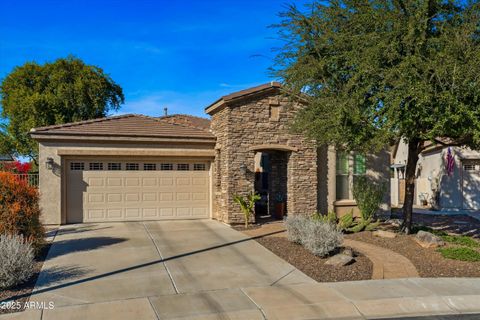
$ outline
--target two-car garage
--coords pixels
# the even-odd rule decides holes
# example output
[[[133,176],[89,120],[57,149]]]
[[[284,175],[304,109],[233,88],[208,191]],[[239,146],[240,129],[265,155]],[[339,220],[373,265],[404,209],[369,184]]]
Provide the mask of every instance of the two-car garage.
[[[175,115],[157,118],[139,115],[122,115],[86,121],[38,128],[31,131],[31,136],[39,142],[39,169],[40,205],[43,212],[43,223],[50,224],[157,220],[188,219],[204,219],[212,217],[212,163],[215,157],[215,147],[216,139],[210,130],[210,123],[208,119],[182,115]]]
[[[133,159],[75,159],[66,161],[66,203],[67,223],[90,222],[121,221],[159,220],[168,219],[200,219],[209,217],[210,207],[210,190],[209,163],[204,161],[188,161],[179,159],[165,160],[157,159],[143,160]]]

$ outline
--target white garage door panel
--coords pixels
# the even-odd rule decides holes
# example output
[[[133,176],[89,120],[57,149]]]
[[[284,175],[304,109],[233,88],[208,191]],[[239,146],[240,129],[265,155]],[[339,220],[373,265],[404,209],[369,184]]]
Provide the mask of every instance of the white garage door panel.
[[[166,171],[156,170],[142,171],[143,163],[139,162],[139,171],[130,171],[124,170],[127,161],[122,162],[122,170],[88,170],[91,161],[87,160],[73,160],[67,163],[68,176],[67,181],[67,222],[139,221],[144,220],[179,219],[203,219],[209,217],[209,203],[210,193],[208,164],[205,162],[205,170],[199,171],[193,171],[194,165],[190,162],[190,171],[184,171],[174,170]],[[76,163],[75,169],[79,167],[78,163],[83,163],[84,170],[71,170],[72,163]],[[108,167],[108,161],[91,160],[103,164],[103,169]],[[156,168],[160,168],[159,161]]]

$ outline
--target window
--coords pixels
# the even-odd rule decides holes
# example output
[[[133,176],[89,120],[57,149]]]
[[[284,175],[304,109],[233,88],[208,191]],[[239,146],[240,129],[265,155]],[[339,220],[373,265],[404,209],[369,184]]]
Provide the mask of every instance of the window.
[[[135,171],[139,170],[139,164],[137,163],[126,163],[126,170]]]
[[[143,167],[145,171],[152,171],[156,170],[156,164],[154,163],[144,163],[144,166]]]
[[[173,170],[173,164],[169,163],[163,163],[161,164],[160,165],[160,170],[169,171]]]
[[[337,152],[336,165],[336,200],[346,199],[350,199],[349,176],[348,154],[344,152]]]
[[[464,166],[464,170],[467,171],[475,171],[475,165],[473,164],[465,164]]]
[[[70,165],[70,170],[75,171],[83,171],[85,168],[85,166],[83,162],[71,162]]]
[[[177,164],[177,170],[182,171],[188,171],[189,169],[189,164]]]
[[[108,170],[113,171],[121,170],[121,163],[108,163],[107,168]]]
[[[206,165],[204,164],[196,164],[198,163],[194,164],[193,170],[196,171],[205,171],[206,169]]]
[[[356,153],[350,153],[338,151],[336,158],[336,200],[348,200],[353,199],[352,188],[353,183],[356,176],[366,175],[366,159],[365,155]]]
[[[93,162],[89,163],[89,170],[94,170],[96,171],[103,170],[103,163],[97,162]]]

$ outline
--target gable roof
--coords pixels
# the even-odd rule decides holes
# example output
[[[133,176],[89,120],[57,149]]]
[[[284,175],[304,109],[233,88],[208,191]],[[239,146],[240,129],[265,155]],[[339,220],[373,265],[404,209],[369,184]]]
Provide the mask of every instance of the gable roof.
[[[185,125],[200,129],[209,131],[211,122],[210,119],[194,116],[182,114],[172,114],[174,115],[170,115],[159,117],[158,119],[165,122],[175,124]]]
[[[79,136],[106,136],[129,137],[155,137],[182,138],[214,138],[213,134],[206,130],[182,124],[168,122],[159,120],[158,118],[134,114],[123,115],[101,118],[83,121],[35,128],[29,132],[34,135]]]
[[[226,104],[245,98],[247,98],[261,94],[272,92],[278,92],[282,85],[278,82],[272,82],[264,84],[236,92],[223,96],[205,108],[205,112],[210,115],[218,110]]]

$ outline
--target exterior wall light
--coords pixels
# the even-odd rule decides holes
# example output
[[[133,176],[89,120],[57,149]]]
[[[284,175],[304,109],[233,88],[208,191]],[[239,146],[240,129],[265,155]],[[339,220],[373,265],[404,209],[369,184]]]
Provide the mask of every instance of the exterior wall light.
[[[46,160],[45,164],[47,169],[50,170],[54,169],[53,168],[54,162],[53,158],[49,157]]]

